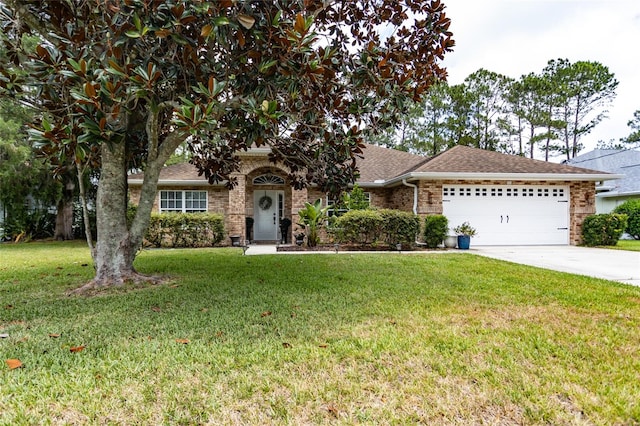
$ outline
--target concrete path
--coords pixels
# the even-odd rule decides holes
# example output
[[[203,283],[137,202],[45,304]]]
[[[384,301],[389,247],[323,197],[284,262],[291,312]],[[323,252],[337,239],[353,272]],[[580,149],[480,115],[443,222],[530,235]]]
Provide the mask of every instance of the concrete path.
[[[605,279],[640,286],[640,252],[571,246],[496,246],[476,247],[472,246],[471,253],[502,260],[559,271]]]
[[[402,252],[408,254],[430,254],[461,253],[465,252],[497,259],[564,272],[622,282],[640,287],[640,252],[569,246],[472,246],[471,250],[465,251],[458,250],[422,252]],[[277,252],[276,245],[250,245],[246,251],[246,255],[283,254],[305,254],[336,253],[332,251],[323,252],[307,251]],[[338,254],[348,253],[353,254],[358,252],[342,251]],[[379,252],[389,254],[398,252]]]

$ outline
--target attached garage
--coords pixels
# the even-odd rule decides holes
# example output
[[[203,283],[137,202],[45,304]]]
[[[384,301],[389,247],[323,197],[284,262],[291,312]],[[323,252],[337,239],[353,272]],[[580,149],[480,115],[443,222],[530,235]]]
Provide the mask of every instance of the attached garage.
[[[467,220],[479,232],[473,239],[473,245],[560,245],[569,244],[569,186],[517,185],[443,185],[442,192],[443,213],[449,220],[451,229]]]

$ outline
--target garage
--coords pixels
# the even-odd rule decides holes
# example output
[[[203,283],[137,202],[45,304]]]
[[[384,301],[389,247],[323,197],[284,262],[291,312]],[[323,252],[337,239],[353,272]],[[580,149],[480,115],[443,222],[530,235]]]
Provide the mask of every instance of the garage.
[[[472,240],[472,245],[560,245],[569,244],[569,186],[533,185],[443,185],[443,214],[448,218],[450,229],[466,221],[478,231]]]

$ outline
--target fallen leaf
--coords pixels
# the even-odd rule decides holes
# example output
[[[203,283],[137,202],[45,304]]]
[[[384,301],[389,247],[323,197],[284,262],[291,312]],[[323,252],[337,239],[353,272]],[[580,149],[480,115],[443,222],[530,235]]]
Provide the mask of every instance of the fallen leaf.
[[[75,353],[83,351],[86,347],[86,346],[82,345],[84,346],[80,346],[72,347],[70,348],[70,352]]]
[[[176,339],[176,342],[182,344],[186,344],[190,343],[190,340],[188,339]]]
[[[291,318],[295,318],[296,317],[296,313],[292,313],[290,314]]]
[[[18,359],[7,359],[6,362],[10,370],[20,368],[23,366],[22,362]]]
[[[207,308],[203,308],[199,311],[204,312],[208,312],[209,309]]]
[[[50,332],[49,337],[54,338],[58,338],[62,335],[60,334],[55,333],[51,333]]]
[[[284,342],[282,344],[283,348],[292,348],[292,345],[290,343]]]
[[[264,317],[272,315],[272,312],[270,311],[265,311],[261,313],[261,317]]]
[[[170,288],[176,288],[180,286],[176,284],[177,285],[171,285]]]
[[[320,344],[319,347],[322,348],[326,348],[329,346],[326,344]]]
[[[6,304],[5,309],[13,309],[13,305],[7,305]]]
[[[153,306],[152,308],[151,306],[151,310],[155,312],[161,312],[161,308],[157,306]]]
[[[28,339],[28,337],[26,336],[18,340],[18,343],[23,343],[27,341]]]
[[[338,415],[338,410],[335,405],[331,403],[327,405],[327,411],[335,417],[339,416]]]

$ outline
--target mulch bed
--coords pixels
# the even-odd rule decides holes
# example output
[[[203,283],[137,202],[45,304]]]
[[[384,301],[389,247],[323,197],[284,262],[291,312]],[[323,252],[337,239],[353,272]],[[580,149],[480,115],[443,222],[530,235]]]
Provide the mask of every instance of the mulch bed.
[[[282,245],[277,247],[277,252],[293,252],[330,251],[335,251],[335,246],[331,244],[332,245],[320,245],[313,247],[308,247],[305,245],[301,246],[293,245]],[[340,244],[338,248],[339,251],[370,251],[374,252],[385,251],[396,251],[395,247],[390,247],[386,245],[380,245],[372,246],[368,245],[344,244]],[[446,250],[441,248],[435,249],[430,249],[423,247],[402,246],[402,251],[423,251]]]

